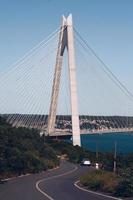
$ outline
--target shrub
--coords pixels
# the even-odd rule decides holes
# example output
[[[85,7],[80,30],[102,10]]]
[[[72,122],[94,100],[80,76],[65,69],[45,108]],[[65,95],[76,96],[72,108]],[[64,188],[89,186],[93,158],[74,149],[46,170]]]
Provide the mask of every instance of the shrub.
[[[127,168],[125,169],[120,171],[120,175],[121,177],[118,187],[117,186],[116,190],[115,194],[118,196],[128,197],[133,196],[133,168]]]
[[[57,141],[51,141],[49,140],[48,142],[51,147],[57,152],[55,153],[59,155],[66,154],[67,156],[69,161],[75,163],[80,163],[83,158],[89,158],[91,161],[94,160],[95,154],[86,150],[81,147],[77,146],[73,146],[73,145],[67,142]]]
[[[118,179],[116,175],[114,173],[108,172],[101,170],[97,170],[90,172],[90,171],[84,174],[80,179],[81,184],[85,186],[89,189],[95,190],[99,190],[105,192],[114,193],[116,186],[117,188],[118,183]]]
[[[39,172],[46,169],[54,167],[59,164],[59,161],[53,148],[46,144],[44,144],[44,141],[37,130],[24,128],[13,128],[0,118],[0,173],[1,177],[0,179],[15,175],[27,173],[31,172],[32,173]]]

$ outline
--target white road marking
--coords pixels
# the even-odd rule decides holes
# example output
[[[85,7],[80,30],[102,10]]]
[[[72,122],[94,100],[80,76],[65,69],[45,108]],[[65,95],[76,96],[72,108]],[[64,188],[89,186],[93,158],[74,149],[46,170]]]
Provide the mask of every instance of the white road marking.
[[[96,192],[89,190],[86,189],[79,186],[78,184],[80,181],[79,180],[75,182],[74,185],[74,186],[83,191],[96,195],[108,198],[116,200],[123,200],[120,198],[114,197],[107,195],[97,192]]]
[[[52,197],[42,190],[40,189],[39,184],[43,182],[44,181],[53,179],[64,176],[70,174],[74,172],[78,169],[77,165],[74,169],[64,173],[57,175],[45,178],[42,179],[37,181],[36,184],[36,189],[50,200],[54,200]]]

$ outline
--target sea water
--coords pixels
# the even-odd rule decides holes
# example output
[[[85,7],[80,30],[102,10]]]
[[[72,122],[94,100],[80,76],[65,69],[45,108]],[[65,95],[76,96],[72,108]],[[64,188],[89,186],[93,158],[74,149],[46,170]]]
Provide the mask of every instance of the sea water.
[[[117,146],[117,153],[127,154],[128,153],[133,153],[133,131],[131,134],[131,132],[129,133],[112,133],[94,134],[85,134],[81,135],[81,146],[87,149],[87,150],[96,151],[96,149],[100,152],[114,152],[114,147],[116,142]]]

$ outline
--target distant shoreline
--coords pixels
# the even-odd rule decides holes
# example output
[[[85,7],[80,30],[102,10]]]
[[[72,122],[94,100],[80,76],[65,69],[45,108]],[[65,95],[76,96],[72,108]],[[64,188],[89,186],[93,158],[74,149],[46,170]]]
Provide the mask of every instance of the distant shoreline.
[[[101,135],[103,134],[118,133],[128,133],[126,132],[133,134],[133,128],[129,129],[125,128],[126,129],[119,129],[105,130],[91,130],[91,131],[84,129],[83,128],[80,132],[81,135],[93,135],[97,134]],[[53,135],[50,136],[67,136],[65,135],[70,136],[73,134],[67,130],[59,131],[61,130],[56,130],[56,133],[55,131]]]
[[[122,129],[116,130],[118,129],[110,130],[102,130],[94,131],[96,130],[92,131],[83,130],[82,129],[81,134],[87,135],[100,134],[104,134],[117,133],[128,133],[126,132],[133,134],[133,128],[131,129]]]

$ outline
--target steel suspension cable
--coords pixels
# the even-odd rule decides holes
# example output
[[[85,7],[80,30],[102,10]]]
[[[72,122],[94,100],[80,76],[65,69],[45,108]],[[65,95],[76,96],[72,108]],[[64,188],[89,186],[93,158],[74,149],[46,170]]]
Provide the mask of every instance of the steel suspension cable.
[[[88,44],[85,40],[75,28],[74,27],[74,31],[80,39],[82,41],[83,45],[84,47],[85,45],[84,49],[87,49],[92,52],[92,53],[102,65],[103,66],[103,70],[108,76],[117,86],[118,88],[119,86],[120,90],[124,92],[130,99],[131,100],[133,101],[133,95],[126,87],[116,76],[109,68],[104,62],[96,53]]]

